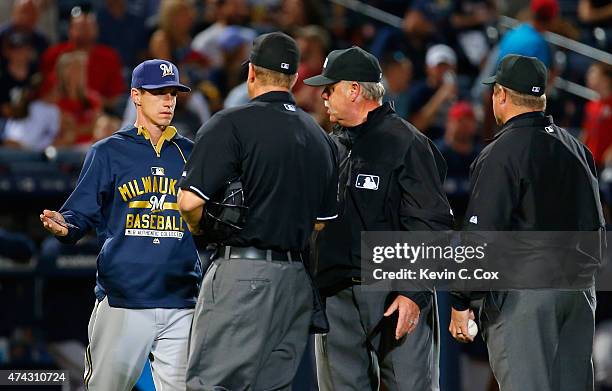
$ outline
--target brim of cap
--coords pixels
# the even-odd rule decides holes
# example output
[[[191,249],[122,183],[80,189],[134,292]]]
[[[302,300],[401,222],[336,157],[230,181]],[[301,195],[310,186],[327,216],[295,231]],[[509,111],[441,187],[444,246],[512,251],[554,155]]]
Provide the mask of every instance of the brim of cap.
[[[169,84],[148,85],[142,85],[140,88],[147,90],[151,90],[170,87],[176,87],[178,91],[185,92],[190,92],[191,90],[190,88],[182,84],[178,83],[171,83]]]
[[[304,80],[304,84],[311,86],[323,86],[331,84],[334,84],[338,82],[338,80],[334,80],[329,78],[322,75],[317,75]]]
[[[496,77],[496,75],[494,75],[487,78],[482,81],[482,84],[486,84],[490,85],[491,84],[495,84],[497,82]]]

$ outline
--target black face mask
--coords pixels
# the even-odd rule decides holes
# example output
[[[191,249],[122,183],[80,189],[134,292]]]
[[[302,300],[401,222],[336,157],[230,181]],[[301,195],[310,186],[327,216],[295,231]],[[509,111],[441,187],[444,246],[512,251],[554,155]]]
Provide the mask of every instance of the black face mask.
[[[241,180],[236,180],[228,183],[226,187],[212,197],[205,207],[205,215],[202,220],[203,230],[207,240],[210,243],[222,244],[243,229],[246,223],[248,208],[245,204],[245,198]]]

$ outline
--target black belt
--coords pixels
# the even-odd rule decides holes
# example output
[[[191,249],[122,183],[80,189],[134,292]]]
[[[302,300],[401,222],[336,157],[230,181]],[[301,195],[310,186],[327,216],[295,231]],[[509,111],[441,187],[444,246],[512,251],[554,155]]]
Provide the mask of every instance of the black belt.
[[[245,259],[254,260],[273,261],[296,262],[302,262],[301,252],[297,251],[288,251],[284,252],[272,250],[265,250],[251,247],[223,246],[217,247],[217,257],[228,259]]]

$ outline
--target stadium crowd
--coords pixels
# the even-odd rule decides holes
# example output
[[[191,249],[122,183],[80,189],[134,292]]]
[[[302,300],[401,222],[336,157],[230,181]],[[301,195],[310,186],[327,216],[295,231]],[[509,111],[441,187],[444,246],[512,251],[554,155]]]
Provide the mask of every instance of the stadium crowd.
[[[387,101],[393,102],[396,111],[434,141],[449,165],[444,186],[458,222],[467,205],[469,166],[497,128],[491,111],[491,90],[479,82],[494,71],[498,60],[510,52],[538,57],[548,68],[549,76],[547,112],[589,147],[600,172],[600,189],[608,211],[612,201],[612,65],[551,44],[544,38],[547,30],[609,53],[612,46],[612,0],[465,0],[443,1],[419,0],[371,0],[366,3],[384,11],[402,23],[396,27],[326,0],[8,0],[0,2],[0,247],[0,303],[5,309],[0,316],[0,368],[57,366],[74,370],[77,383],[82,371],[82,352],[86,339],[86,323],[93,297],[94,264],[87,263],[98,248],[94,237],[74,248],[65,248],[44,233],[36,219],[43,205],[58,207],[74,185],[87,148],[125,125],[135,123],[135,108],[128,98],[132,67],[149,57],[169,60],[178,65],[184,83],[192,86],[192,93],[179,95],[173,124],[183,136],[193,139],[198,128],[219,110],[248,102],[244,62],[257,34],[280,30],[295,38],[301,50],[298,80],[293,91],[298,105],[311,114],[324,129],[331,130],[319,89],[304,86],[303,80],[320,73],[328,51],[357,45],[376,55],[382,64]],[[442,390],[492,390],[484,346],[459,347],[443,332]],[[610,297],[602,293],[598,302],[599,325],[595,353],[599,386],[603,390],[612,388],[612,330]],[[587,87],[590,100],[558,87],[554,80],[565,80]],[[486,374],[461,383],[458,357],[462,354],[463,372]],[[519,20],[512,29],[500,23],[502,14]],[[57,262],[63,256],[71,260],[66,267]]]

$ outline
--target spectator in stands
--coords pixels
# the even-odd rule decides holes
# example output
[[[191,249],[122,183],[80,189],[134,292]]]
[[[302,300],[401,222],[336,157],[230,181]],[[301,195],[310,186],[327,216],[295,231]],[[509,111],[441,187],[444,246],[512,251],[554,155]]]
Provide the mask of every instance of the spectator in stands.
[[[219,37],[224,29],[230,25],[242,25],[248,20],[249,12],[249,8],[245,0],[207,0],[206,5],[207,9],[211,9],[211,19],[216,21],[207,28],[196,35],[193,40],[191,46],[194,50],[207,58],[212,67],[221,67],[223,64],[223,57],[222,50],[219,45]]]
[[[298,66],[298,78],[293,89],[293,93],[296,100],[297,105],[309,113],[316,119],[318,123],[324,127],[329,123],[329,118],[327,114],[324,102],[320,99],[322,88],[318,88],[306,87],[303,82],[304,79],[317,75],[323,67],[326,57],[331,48],[331,39],[327,31],[320,26],[310,25],[295,30],[295,38],[301,53],[300,62]]]
[[[115,48],[118,52],[124,66],[131,69],[145,57],[145,52],[147,48],[147,31],[144,17],[136,15],[130,12],[128,8],[127,0],[105,0],[103,4],[98,10],[96,14],[99,27],[99,43]]]
[[[88,146],[93,140],[93,130],[96,120],[102,109],[102,103],[99,94],[87,86],[87,56],[85,52],[76,51],[62,54],[57,62],[56,75],[58,82],[54,93],[55,101],[61,112],[61,124],[59,133],[54,142],[55,146]]]
[[[72,11],[68,34],[68,40],[50,47],[43,55],[41,66],[41,70],[43,74],[43,87],[42,94],[48,93],[57,82],[55,70],[58,59],[62,54],[75,51],[81,51],[87,53],[87,72],[86,72],[88,87],[98,93],[102,98],[105,107],[112,107],[121,104],[120,100],[126,90],[126,84],[122,74],[122,66],[120,58],[116,50],[110,47],[97,43],[98,27],[95,15],[91,13],[86,13],[76,6]],[[130,34],[127,30],[124,34]]]
[[[182,60],[189,51],[189,46],[192,40],[191,31],[195,19],[195,9],[192,1],[186,0],[163,0],[160,6],[159,17],[159,24],[157,29],[153,34],[149,42],[149,51],[152,57],[173,61]]]
[[[290,32],[297,28],[309,25],[323,25],[324,23],[322,10],[323,8],[319,0],[282,0],[278,17],[275,21],[279,28],[282,30]]]
[[[424,133],[434,140],[443,136],[448,110],[458,95],[457,81],[455,72],[457,60],[454,50],[447,45],[437,44],[428,49],[426,56],[426,79],[416,82],[410,90],[410,98],[409,121]]]
[[[65,146],[89,145],[93,140],[93,127],[101,108],[101,100],[98,94],[87,87],[86,77],[87,65],[87,53],[77,51],[61,54],[56,66],[56,75],[57,85],[42,99],[36,100],[29,104],[27,116],[9,120],[5,126],[4,145],[37,151],[44,150],[48,145]]]
[[[596,91],[599,95],[599,100],[588,102],[585,107],[582,139],[593,155],[596,164],[599,169],[603,169],[605,165],[612,164],[612,66],[607,64],[596,62],[588,70],[586,81],[588,87]]]
[[[577,12],[579,20],[588,26],[591,30],[589,35],[590,37],[589,41],[593,41],[592,37],[594,35],[599,46],[608,51],[612,48],[612,0],[579,0]],[[593,29],[598,27],[601,28],[605,35],[601,36],[601,32],[595,36]]]
[[[455,0],[453,3],[453,10],[450,18],[450,22],[454,35],[450,38],[454,41],[454,47],[458,51],[459,63],[458,69],[460,73],[467,73],[474,77],[480,72],[478,72],[490,49],[486,34],[486,27],[496,21],[497,17],[497,9],[495,0]]]
[[[453,9],[453,2],[445,2],[425,0],[413,0],[404,17],[403,23],[403,27],[409,36],[415,36],[425,41],[430,41],[433,36],[434,41],[445,42],[450,35],[450,16]]]
[[[410,106],[410,95],[409,86],[412,79],[412,72],[413,68],[412,63],[401,51],[388,54],[383,58],[381,64],[383,71],[383,84],[385,87],[385,94],[384,101],[389,101],[393,102],[396,113],[402,118],[407,119]]]
[[[61,115],[59,109],[55,103],[48,98],[35,100],[27,105],[27,115],[22,118],[17,118],[9,119],[6,124],[3,137],[3,146],[34,151],[42,151],[53,143],[60,129]]]
[[[559,5],[557,0],[531,0],[530,6],[532,13],[532,18],[530,22],[522,24],[505,34],[499,45],[498,62],[507,54],[518,54],[528,56],[535,57],[542,61],[550,71],[553,64],[551,50],[543,35],[545,31],[549,30],[552,24],[557,17],[559,12]],[[549,76],[549,86],[552,81]]]
[[[8,231],[4,229],[0,228],[0,258],[7,258],[13,261],[20,262],[28,262],[36,252],[34,242],[26,234]]]
[[[474,111],[470,103],[466,101],[458,101],[449,108],[444,137],[438,144],[439,149],[446,161],[448,169],[444,184],[444,188],[454,213],[457,222],[461,222],[469,199],[469,180],[470,166],[481,150],[475,141],[477,130],[477,123]]]
[[[94,143],[98,141],[111,136],[116,130],[121,128],[121,119],[116,113],[109,111],[103,111],[96,120],[93,131],[93,138],[92,142]]]
[[[222,96],[226,96],[229,91],[246,80],[246,68],[243,64],[245,59],[248,58],[252,45],[252,41],[258,35],[253,29],[237,26],[228,26],[219,34],[217,43],[221,51],[223,62],[223,66],[210,69],[208,80],[212,83]]]
[[[0,63],[0,117],[8,118],[17,117],[23,117],[26,115],[28,102],[31,97],[31,89],[32,79],[36,69],[33,60],[36,55],[34,49],[31,44],[30,36],[20,32],[14,31],[9,34],[4,35],[0,40],[0,51],[5,61]]]
[[[39,9],[36,0],[16,0],[13,6],[10,21],[0,27],[0,40],[4,40],[4,38],[14,32],[18,32],[27,36],[28,40],[32,44],[36,54],[35,59],[36,63],[49,44],[46,37],[35,29],[39,16]]]
[[[439,6],[439,2],[428,2],[419,0],[412,3],[403,2],[405,8],[401,31],[396,28],[388,26],[379,26],[371,46],[371,52],[381,60],[388,53],[400,51],[413,62],[413,79],[418,80],[425,78],[425,59],[428,46],[445,40],[436,31],[436,22],[439,18],[432,14],[440,15],[440,21],[448,18],[441,15],[450,12],[450,2]],[[400,8],[395,8],[397,13]]]
[[[170,61],[176,64],[182,74],[188,76],[191,82],[195,85],[206,77],[209,64],[208,60],[198,52],[191,48],[192,37],[191,32],[194,24],[196,11],[192,0],[162,0],[160,7],[158,28],[153,34],[149,42],[149,53],[151,57]]]

